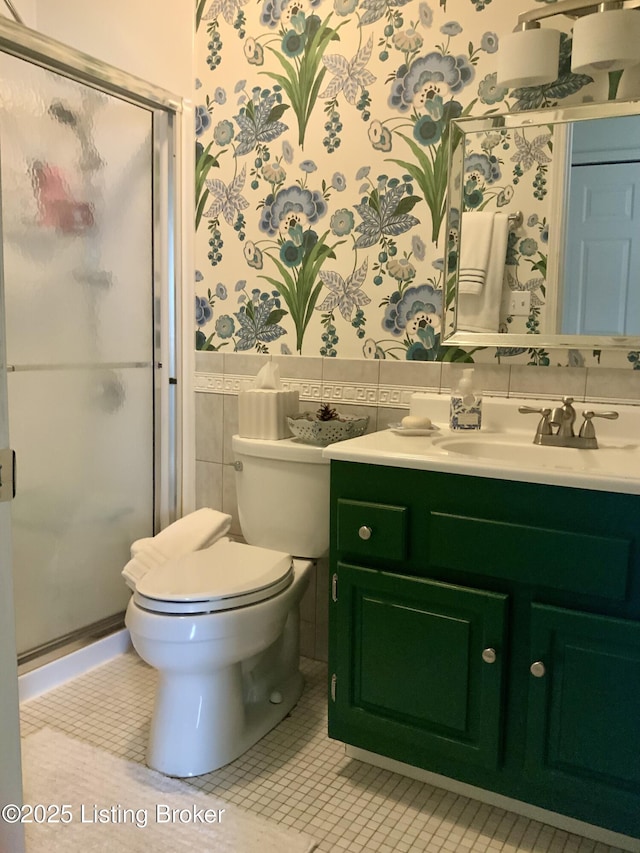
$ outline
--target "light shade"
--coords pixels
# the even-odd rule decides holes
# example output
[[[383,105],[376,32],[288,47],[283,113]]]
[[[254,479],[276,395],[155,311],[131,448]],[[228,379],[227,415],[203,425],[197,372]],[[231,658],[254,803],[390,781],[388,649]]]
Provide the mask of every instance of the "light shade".
[[[533,28],[515,32],[501,38],[497,60],[497,84],[506,87],[518,87],[537,86],[553,82],[558,78],[560,31],[548,28]]]
[[[575,22],[573,32],[572,69],[573,73],[591,74],[595,72],[620,70],[640,63],[640,12],[632,9],[619,9],[594,13],[584,16]]]

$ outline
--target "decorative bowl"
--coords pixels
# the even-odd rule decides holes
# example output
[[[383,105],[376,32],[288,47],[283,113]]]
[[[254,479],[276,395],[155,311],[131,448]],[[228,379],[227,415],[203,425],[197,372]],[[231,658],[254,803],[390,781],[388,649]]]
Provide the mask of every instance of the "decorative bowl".
[[[368,426],[369,416],[361,417],[346,415],[342,415],[335,419],[323,421],[317,420],[312,413],[306,412],[294,417],[288,417],[287,421],[292,434],[301,442],[315,445],[324,446],[358,436],[362,435]]]

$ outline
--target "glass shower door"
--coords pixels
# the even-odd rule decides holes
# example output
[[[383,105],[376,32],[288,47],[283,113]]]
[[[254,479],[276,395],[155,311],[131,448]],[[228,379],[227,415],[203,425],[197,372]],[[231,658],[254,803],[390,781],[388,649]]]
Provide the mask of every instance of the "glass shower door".
[[[18,655],[45,647],[86,627],[109,619],[124,610],[129,595],[120,575],[132,541],[154,532],[154,350],[153,111],[12,56],[0,54],[0,131],[8,380],[8,402],[12,443],[19,461],[19,490],[12,507],[13,560]]]
[[[9,804],[22,802],[18,702],[18,692],[11,556],[11,499],[13,488],[6,470],[7,465],[13,467],[10,459],[6,373],[2,248],[2,221],[0,212],[0,466],[0,561],[0,721],[0,809]],[[20,853],[24,848],[22,826],[0,820],[0,850],[11,850]]]

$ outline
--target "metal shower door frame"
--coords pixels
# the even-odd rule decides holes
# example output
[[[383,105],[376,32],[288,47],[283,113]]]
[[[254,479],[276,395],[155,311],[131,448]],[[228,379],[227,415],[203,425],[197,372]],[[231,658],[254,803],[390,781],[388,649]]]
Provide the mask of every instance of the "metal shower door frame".
[[[15,635],[13,587],[13,579],[11,561],[11,521],[10,502],[14,488],[14,483],[8,493],[0,497],[0,721],[0,768],[0,810],[13,804],[21,805],[21,759],[20,744],[17,663]],[[2,222],[2,211],[0,207],[0,453],[5,461],[10,451],[8,445],[8,404],[3,265]],[[24,834],[22,825],[0,819],[0,849],[24,853]],[[0,467],[0,480],[5,478]],[[0,148],[0,164],[2,155]]]
[[[182,415],[184,407],[182,383],[179,378],[183,374],[181,357],[182,299],[181,213],[183,152],[182,148],[184,107],[182,99],[163,89],[8,19],[0,18],[0,51],[150,111],[152,115],[153,139],[153,281],[154,399],[154,527],[155,533],[182,514],[182,461],[180,451],[183,436]]]
[[[0,51],[31,63],[151,111],[153,132],[153,281],[154,399],[154,527],[157,531],[182,513],[182,462],[178,450],[182,444],[183,383],[177,377],[182,373],[181,340],[181,273],[183,266],[180,235],[182,226],[180,211],[184,190],[181,184],[183,157],[182,147],[184,110],[182,100],[168,92],[7,19],[0,18]],[[2,721],[0,729],[0,755],[3,768],[0,801],[21,804],[21,779],[17,673],[13,616],[12,571],[10,549],[10,504],[1,502],[0,507],[0,649],[0,706]],[[3,327],[0,331],[0,411],[5,417],[0,427],[0,447],[5,444],[7,395],[6,384],[7,365],[4,350],[5,335]],[[18,852],[24,850],[22,825],[3,822],[0,828],[0,845]],[[1,275],[2,246],[0,242],[0,299],[4,299]]]

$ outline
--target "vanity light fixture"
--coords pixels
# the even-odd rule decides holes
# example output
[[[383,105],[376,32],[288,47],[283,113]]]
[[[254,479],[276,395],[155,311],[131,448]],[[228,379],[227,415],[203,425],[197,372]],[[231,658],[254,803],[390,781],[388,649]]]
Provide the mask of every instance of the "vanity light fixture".
[[[553,4],[521,14],[514,32],[501,39],[498,57],[497,84],[508,87],[526,87],[542,85],[552,82],[558,78],[560,31],[541,27],[540,21],[560,14],[573,19],[572,72],[584,74],[606,71],[618,71],[640,63],[640,0],[608,0],[596,3],[579,0],[559,0]]]

